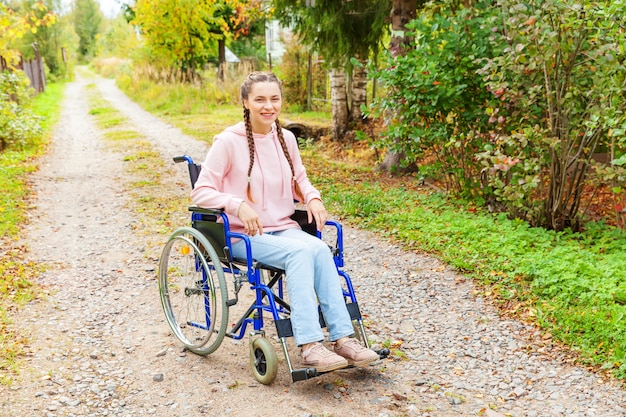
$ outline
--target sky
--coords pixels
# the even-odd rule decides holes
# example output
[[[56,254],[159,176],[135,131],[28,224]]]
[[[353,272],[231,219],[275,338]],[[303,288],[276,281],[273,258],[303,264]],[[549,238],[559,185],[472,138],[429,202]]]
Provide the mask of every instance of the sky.
[[[112,18],[116,16],[121,13],[120,7],[122,1],[128,3],[129,3],[129,0],[96,0],[100,4],[100,8],[103,14],[108,18]],[[67,13],[71,8],[73,0],[62,0],[62,10]]]
[[[120,7],[121,3],[120,0],[98,0],[101,9],[103,13],[106,17],[111,18],[117,16],[120,12]]]

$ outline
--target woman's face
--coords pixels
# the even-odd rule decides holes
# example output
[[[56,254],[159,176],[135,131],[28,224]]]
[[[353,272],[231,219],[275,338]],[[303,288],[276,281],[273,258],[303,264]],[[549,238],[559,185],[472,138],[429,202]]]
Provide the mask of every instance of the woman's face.
[[[248,95],[248,99],[244,99],[243,103],[246,108],[250,110],[250,117],[253,133],[266,134],[270,132],[272,125],[279,115],[281,110],[282,100],[280,89],[278,84],[274,82],[258,82],[253,85],[250,90]]]

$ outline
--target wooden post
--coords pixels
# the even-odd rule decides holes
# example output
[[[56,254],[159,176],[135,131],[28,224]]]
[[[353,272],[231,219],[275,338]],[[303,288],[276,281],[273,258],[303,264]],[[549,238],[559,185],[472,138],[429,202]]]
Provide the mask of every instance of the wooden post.
[[[35,41],[32,45],[34,49],[35,55],[34,65],[33,72],[33,76],[35,83],[35,89],[37,92],[41,92],[45,91],[45,74],[43,66],[43,62],[40,53],[38,49],[38,45]]]
[[[312,77],[313,79],[312,72],[312,56],[310,52],[308,54],[308,58],[307,81],[307,111],[311,111],[312,109]]]
[[[225,40],[226,39],[222,38],[218,40],[218,78],[222,83],[225,79],[226,69],[226,65]]]
[[[62,58],[64,65],[64,73],[67,78],[68,69],[67,62],[67,55],[66,48],[61,46]]]

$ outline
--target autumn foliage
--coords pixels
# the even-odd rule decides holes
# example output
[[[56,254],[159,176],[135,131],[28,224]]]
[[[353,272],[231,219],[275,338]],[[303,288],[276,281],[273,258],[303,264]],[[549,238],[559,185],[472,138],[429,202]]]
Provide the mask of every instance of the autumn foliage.
[[[623,167],[626,162],[626,98],[623,91],[626,56],[626,45],[623,34],[623,1],[602,3],[546,1],[529,1],[522,4],[515,1],[500,0],[494,8],[491,2],[481,1],[457,13],[435,6],[409,25],[414,44],[405,57],[387,56],[385,66],[372,74],[386,86],[389,95],[378,99],[374,113],[388,118],[387,130],[377,145],[405,152],[411,162],[430,156],[432,164],[419,166],[423,174],[443,180],[449,190],[516,218],[527,220],[530,224],[556,230],[580,230],[588,213],[590,199],[600,188],[609,186],[615,196],[615,207],[622,207],[626,172]]]
[[[4,58],[8,67],[14,67],[19,61],[19,53],[15,48],[15,42],[29,32],[36,33],[40,27],[44,27],[54,24],[57,18],[55,14],[51,12],[47,12],[41,17],[37,17],[37,15],[47,11],[46,6],[41,2],[35,3],[30,10],[23,14],[18,15],[11,9],[2,2],[0,2],[0,57]]]
[[[256,0],[208,0],[199,2],[194,0],[138,0],[134,8],[134,19],[130,22],[138,27],[151,62],[160,64],[178,74],[178,78],[185,80],[194,80],[197,76],[197,70],[207,64],[213,56],[219,55],[220,49],[229,40],[246,34],[251,23],[262,17],[260,2]]]

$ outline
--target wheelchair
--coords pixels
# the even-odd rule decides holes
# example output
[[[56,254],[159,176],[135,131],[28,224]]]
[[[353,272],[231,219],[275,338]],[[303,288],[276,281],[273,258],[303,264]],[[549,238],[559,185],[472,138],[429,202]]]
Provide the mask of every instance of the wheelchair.
[[[323,374],[314,368],[295,368],[288,351],[287,339],[293,335],[290,319],[290,308],[284,281],[284,271],[255,261],[248,236],[230,231],[228,216],[221,210],[191,206],[191,227],[181,227],[171,234],[164,247],[159,261],[158,278],[160,298],[167,322],[174,336],[183,344],[184,348],[198,355],[207,355],[216,351],[226,336],[235,340],[243,339],[249,326],[251,330],[249,346],[251,368],[256,380],[268,386],[275,380],[278,370],[278,358],[274,346],[266,336],[264,328],[265,319],[271,317],[293,382],[305,380]],[[329,245],[338,273],[345,280],[342,284],[344,298],[355,330],[355,335],[366,347],[370,348],[352,283],[348,274],[344,271],[342,226],[334,221],[327,221],[334,243]],[[246,285],[252,290],[250,306],[245,310],[246,304],[238,310],[244,311],[240,318],[229,326],[229,311],[241,301],[240,290]],[[308,224],[307,211],[297,209],[293,217],[306,232],[322,238],[314,223]],[[187,162],[192,189],[202,168],[188,155],[173,158],[176,163]],[[243,239],[246,246],[246,259],[241,259],[231,256],[231,239]],[[389,349],[376,350],[382,360],[389,354]],[[326,327],[321,310],[318,317],[322,328]]]

